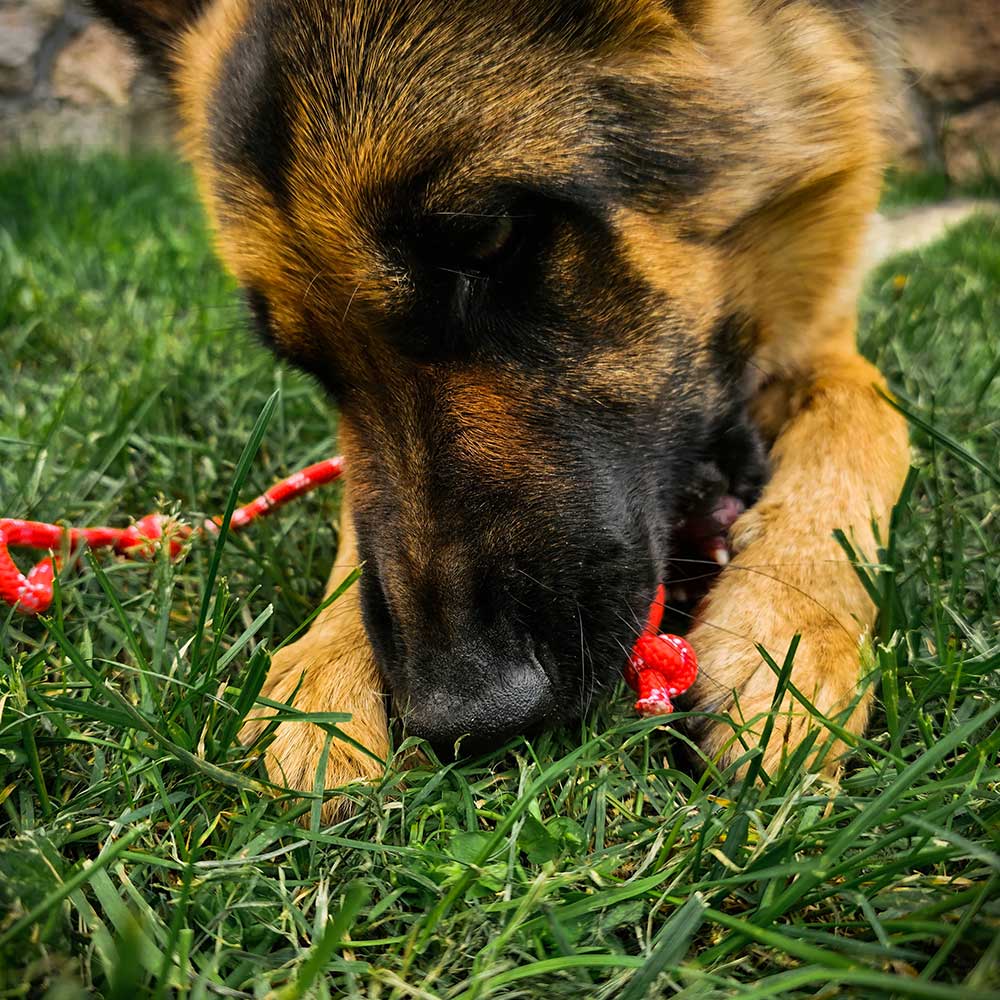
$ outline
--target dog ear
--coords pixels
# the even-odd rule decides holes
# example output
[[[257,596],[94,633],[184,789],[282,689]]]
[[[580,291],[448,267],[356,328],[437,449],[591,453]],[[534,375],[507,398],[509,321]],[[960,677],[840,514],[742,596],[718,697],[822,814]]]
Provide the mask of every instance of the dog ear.
[[[211,0],[90,0],[90,5],[94,11],[130,37],[141,54],[147,58],[158,73],[167,76],[173,68],[171,55],[177,39],[184,29],[194,22]]]

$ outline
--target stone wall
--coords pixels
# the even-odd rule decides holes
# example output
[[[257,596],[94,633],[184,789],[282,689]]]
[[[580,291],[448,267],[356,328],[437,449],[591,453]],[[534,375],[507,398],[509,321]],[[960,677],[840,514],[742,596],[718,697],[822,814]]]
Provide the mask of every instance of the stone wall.
[[[164,89],[148,75],[121,36],[93,18],[78,0],[0,0],[0,149],[16,146],[33,148],[59,146],[128,149],[143,145],[167,145],[174,131]]]
[[[0,0],[0,149],[12,146],[106,146],[123,149],[145,144],[166,145],[171,141],[172,125],[163,89],[145,72],[121,38],[88,15],[79,0]],[[944,169],[959,179],[979,174],[984,163],[1000,171],[1000,0],[892,0],[901,20],[900,47],[907,68],[898,146],[900,161],[907,166]]]
[[[982,173],[984,167],[1000,173],[1000,0],[906,0],[901,14],[900,45],[907,76],[905,124],[900,137],[899,158],[907,166],[941,168],[957,179],[970,178]]]

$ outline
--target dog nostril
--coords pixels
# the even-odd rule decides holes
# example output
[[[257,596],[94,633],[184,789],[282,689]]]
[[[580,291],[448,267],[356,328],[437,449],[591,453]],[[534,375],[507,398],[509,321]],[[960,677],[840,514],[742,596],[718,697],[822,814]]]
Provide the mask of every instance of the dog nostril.
[[[498,670],[492,679],[473,695],[465,695],[442,689],[419,690],[411,695],[408,710],[404,716],[407,732],[448,748],[461,738],[464,749],[486,749],[499,745],[511,736],[523,733],[542,722],[552,714],[555,702],[554,691],[548,678],[539,665],[530,662]]]

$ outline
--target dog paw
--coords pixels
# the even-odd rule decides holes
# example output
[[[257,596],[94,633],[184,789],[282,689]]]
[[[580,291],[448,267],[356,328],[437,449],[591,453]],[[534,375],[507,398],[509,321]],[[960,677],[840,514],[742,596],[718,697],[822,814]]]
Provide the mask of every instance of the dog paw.
[[[762,645],[781,668],[795,635],[800,635],[789,680],[820,716],[833,720],[853,735],[863,731],[871,700],[870,692],[861,693],[860,629],[833,616],[810,598],[798,581],[780,578],[780,568],[754,566],[755,545],[749,544],[719,578],[714,588],[694,613],[696,624],[687,637],[699,654],[699,678],[685,699],[684,708],[716,717],[694,720],[691,727],[707,759],[725,768],[744,755],[748,749],[762,747],[764,771],[771,773],[817,729],[809,756],[810,766],[833,772],[847,747],[795,694],[788,692],[774,705],[778,676],[756,647]],[[772,719],[766,745],[762,743]]]
[[[269,778],[277,786],[312,794],[317,788],[324,751],[328,753],[321,785],[324,790],[341,788],[354,782],[378,780],[384,772],[384,760],[389,754],[388,724],[383,699],[367,645],[345,648],[342,635],[333,645],[312,633],[275,654],[261,694],[268,699],[290,705],[302,713],[350,712],[352,720],[337,727],[371,753],[335,737],[329,743],[326,731],[306,721],[286,721],[279,723],[263,755]],[[240,734],[245,745],[250,746],[263,734],[274,711],[258,706]],[[350,813],[350,802],[341,795],[325,800],[322,813],[324,823],[334,822]]]

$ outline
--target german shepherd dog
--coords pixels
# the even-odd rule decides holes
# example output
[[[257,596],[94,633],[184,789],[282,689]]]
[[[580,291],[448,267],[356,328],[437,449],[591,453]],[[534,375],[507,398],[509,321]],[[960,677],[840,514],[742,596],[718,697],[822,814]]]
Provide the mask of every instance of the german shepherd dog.
[[[706,714],[696,734],[707,756],[727,763],[743,753],[733,723],[760,732],[775,713],[764,763],[769,768],[810,733],[810,713],[791,695],[775,706],[776,677],[756,645],[782,661],[795,634],[801,637],[790,680],[815,707],[857,735],[870,712],[858,651],[876,610],[833,533],[842,528],[859,552],[874,556],[908,468],[907,434],[877,372],[855,349],[856,308],[867,224],[879,200],[885,141],[878,14],[871,3],[817,0],[94,0],[169,80],[222,259],[241,283],[261,334],[280,356],[314,374],[335,401],[349,476],[331,589],[362,563],[362,581],[322,613],[306,636],[275,656],[264,693],[308,711],[350,711],[347,733],[382,757],[388,752],[387,693],[413,733],[446,745],[467,734],[481,748],[577,713],[615,681],[659,582],[669,579],[678,527],[737,497],[729,563],[690,613],[702,672],[686,706]],[[311,789],[326,739],[314,726],[282,723],[267,755],[271,775],[294,788]],[[330,786],[377,774],[378,764],[346,743],[334,743],[326,773]]]

